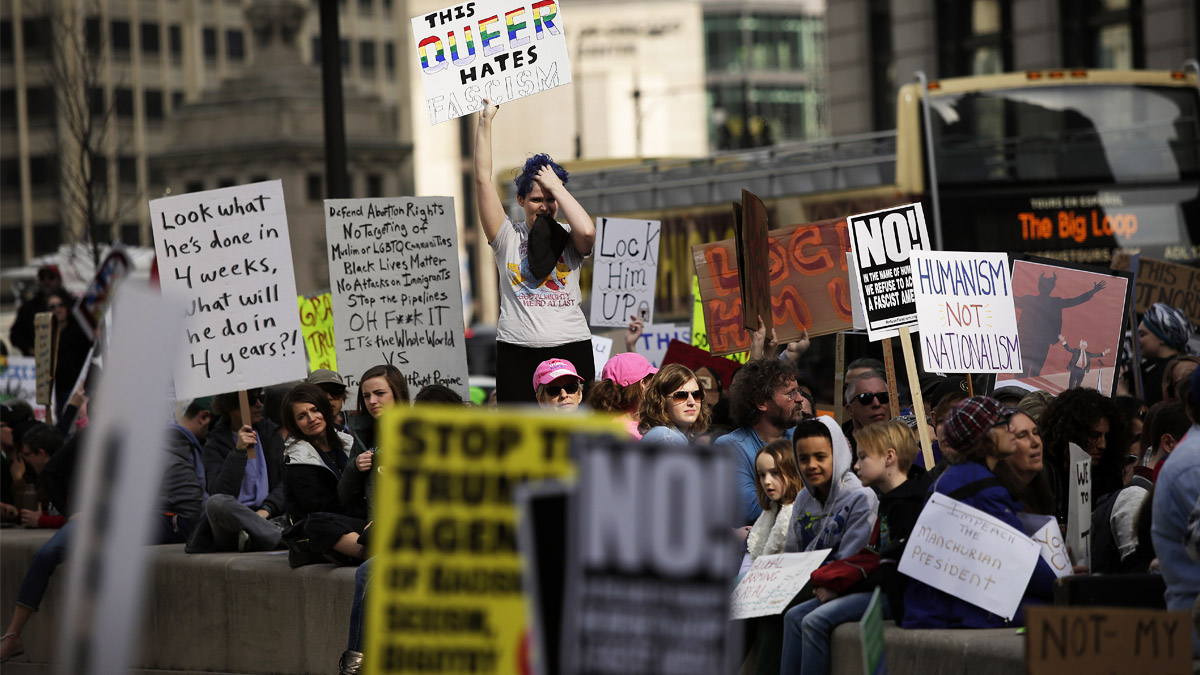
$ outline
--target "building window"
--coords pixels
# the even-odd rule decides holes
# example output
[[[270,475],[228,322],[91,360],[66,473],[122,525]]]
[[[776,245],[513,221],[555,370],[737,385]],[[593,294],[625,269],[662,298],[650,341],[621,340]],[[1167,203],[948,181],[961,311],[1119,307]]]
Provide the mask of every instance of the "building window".
[[[359,43],[359,50],[360,64],[363,71],[367,73],[373,73],[376,66],[375,49],[375,45],[374,41],[364,40]]]
[[[17,125],[16,93],[14,89],[6,88],[0,91],[0,126],[7,129],[15,129]]]
[[[155,23],[140,23],[140,30],[141,49],[143,53],[153,55],[159,54],[161,45],[160,42],[159,25]]]
[[[1143,0],[1061,0],[1059,5],[1063,30],[1063,64],[1069,68],[1141,69],[1145,67]]]
[[[23,228],[19,227],[2,227],[0,230],[0,256],[6,263],[17,264],[23,258],[25,241]]]
[[[938,57],[938,77],[953,77],[1002,73],[1012,70],[1011,0],[939,0],[937,5]]]
[[[185,103],[185,96],[183,92],[179,91],[175,91],[171,93],[172,99],[172,109],[177,110],[181,108]]]
[[[359,13],[362,15],[371,15],[373,8],[373,4],[372,0],[359,0],[358,4],[359,8]]]
[[[16,189],[20,187],[20,164],[18,158],[7,158],[0,161],[0,187]]]
[[[321,61],[321,43],[319,35],[311,38],[312,63],[315,65],[320,65]]]
[[[378,198],[383,197],[383,178],[381,174],[373,173],[368,173],[366,177],[367,191],[367,197],[372,198]]]
[[[868,13],[868,37],[870,46],[870,70],[872,118],[873,126],[876,131],[895,129],[896,95],[895,73],[893,63],[893,45],[891,28],[892,20],[889,0],[869,0]]]
[[[169,44],[171,54],[176,57],[181,57],[183,49],[182,44],[182,33],[180,25],[171,25],[169,28]]]
[[[147,120],[161,120],[164,116],[164,97],[162,91],[148,89],[144,91],[145,105],[145,112]]]
[[[351,60],[351,47],[348,39],[342,39],[340,43],[341,45],[341,50],[342,68],[345,69],[349,68]]]
[[[395,45],[391,40],[384,43],[384,55],[385,67],[389,75],[395,73]]]
[[[119,227],[119,238],[121,242],[127,245],[135,246],[140,245],[140,227],[135,223],[122,223]]]
[[[26,19],[22,23],[22,30],[25,53],[30,54],[49,55],[52,48],[53,36],[49,19],[45,18]],[[6,46],[6,51],[11,47]],[[11,39],[11,35],[5,37]]]
[[[256,183],[265,182],[269,180],[268,176],[263,174],[259,174],[251,177],[250,179],[250,183]]]
[[[28,119],[30,126],[49,126],[55,124],[56,104],[55,92],[50,87],[32,87],[26,90],[26,100]]]
[[[245,45],[244,34],[242,30],[231,29],[226,31],[226,46],[227,54],[230,60],[236,62],[242,62],[245,58]]]
[[[2,20],[0,23],[0,54],[10,55],[12,51],[13,36],[14,34],[11,20]]]
[[[91,54],[96,55],[100,53],[103,40],[100,18],[96,17],[88,17],[85,22],[85,36],[87,49]]]
[[[319,202],[323,200],[323,178],[322,174],[316,173],[308,173],[306,179],[306,190],[308,202]]]
[[[134,115],[134,97],[132,89],[126,88],[118,88],[114,90],[115,102],[115,111],[118,117],[132,118]]]
[[[127,185],[137,185],[137,173],[136,158],[131,156],[122,156],[118,158],[118,178],[120,184]]]
[[[127,21],[119,21],[113,20],[110,25],[112,46],[115,54],[127,57],[131,49],[131,24]]]
[[[197,180],[185,182],[185,193],[188,194],[205,191],[205,187],[203,181]]]
[[[236,179],[237,178],[226,177],[218,179],[217,188],[226,188],[233,187],[239,184]]]
[[[205,27],[202,31],[203,52],[206,59],[215,60],[218,54],[217,43],[217,33],[215,28]]]
[[[61,227],[57,224],[35,224],[33,228],[33,242],[34,254],[39,256],[53,253],[57,251],[62,242],[61,231]]]
[[[90,155],[90,183],[93,185],[105,185],[108,180],[108,162],[106,157],[99,155]]]

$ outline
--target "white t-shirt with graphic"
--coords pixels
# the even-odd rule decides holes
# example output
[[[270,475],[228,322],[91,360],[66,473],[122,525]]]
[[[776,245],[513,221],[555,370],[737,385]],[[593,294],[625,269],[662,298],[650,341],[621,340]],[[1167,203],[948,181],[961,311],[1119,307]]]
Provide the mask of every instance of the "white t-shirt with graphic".
[[[581,306],[581,295],[579,286],[580,270],[584,257],[568,242],[553,271],[544,280],[532,279],[527,254],[529,227],[525,222],[518,223],[507,218],[491,243],[499,274],[500,310],[496,339],[507,343],[530,347],[550,347],[591,339],[591,333]],[[570,231],[569,224],[559,223],[565,230]]]

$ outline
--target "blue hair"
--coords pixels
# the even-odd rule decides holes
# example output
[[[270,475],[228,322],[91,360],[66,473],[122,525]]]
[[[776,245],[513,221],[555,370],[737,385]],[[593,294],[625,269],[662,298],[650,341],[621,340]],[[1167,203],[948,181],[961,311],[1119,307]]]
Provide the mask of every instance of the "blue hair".
[[[546,153],[540,153],[533,156],[526,161],[522,171],[514,181],[517,189],[517,196],[523,198],[528,195],[532,189],[535,175],[544,166],[550,166],[565,186],[569,179],[569,173]]]

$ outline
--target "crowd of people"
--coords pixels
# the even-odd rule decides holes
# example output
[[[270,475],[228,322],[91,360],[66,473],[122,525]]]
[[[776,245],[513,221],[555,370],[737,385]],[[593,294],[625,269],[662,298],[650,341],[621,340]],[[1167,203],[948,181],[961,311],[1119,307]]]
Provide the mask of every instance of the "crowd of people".
[[[840,624],[859,620],[875,587],[883,590],[885,616],[908,628],[981,628],[1020,625],[1022,611],[1009,620],[898,572],[897,562],[930,494],[945,494],[1021,530],[1023,513],[1052,517],[1064,528],[1069,511],[1069,444],[1079,445],[1091,458],[1093,505],[1090,565],[1073,568],[1075,574],[1162,574],[1166,608],[1193,610],[1200,588],[1200,369],[1186,352],[1192,326],[1178,309],[1156,304],[1139,325],[1145,398],[1107,396],[1078,386],[1056,395],[1006,386],[975,397],[964,378],[923,375],[920,394],[930,415],[920,420],[904,399],[895,418],[884,363],[870,357],[850,362],[844,371],[844,424],[818,412],[812,386],[797,368],[809,344],[808,336],[783,346],[761,329],[753,333],[751,358],[734,372],[674,363],[656,367],[633,349],[642,321],[631,316],[627,351],[609,359],[597,377],[579,290],[579,269],[596,239],[591,218],[565,188],[569,176],[546,155],[533,156],[515,182],[525,221],[509,219],[491,184],[491,123],[499,108],[488,104],[478,118],[475,164],[479,220],[496,256],[501,292],[494,405],[533,404],[553,413],[608,415],[635,441],[713,446],[732,455],[739,514],[729,551],[744,558],[743,571],[760,555],[829,549],[828,558],[784,614],[748,622],[756,673],[829,673],[831,632]],[[244,419],[237,391],[188,401],[166,435],[169,464],[162,480],[154,542],[183,544],[189,553],[287,550],[290,565],[330,564],[357,567],[348,642],[338,667],[343,674],[361,672],[363,600],[370,587],[373,470],[389,460],[377,455],[376,421],[392,406],[468,404],[444,385],[428,385],[411,396],[404,373],[388,364],[361,372],[355,409],[348,410],[345,378],[332,370],[315,370],[305,381],[248,391],[249,417]],[[3,453],[2,512],[5,521],[59,530],[33,558],[0,645],[0,662],[23,653],[21,633],[69,548],[75,512],[70,488],[79,448],[86,442],[87,407],[104,406],[72,383],[58,394],[74,423],[42,424],[22,401],[4,404],[0,433]],[[1041,559],[1023,593],[1021,607],[1052,601],[1056,573]],[[56,313],[71,302],[48,275],[38,302]],[[933,439],[931,466],[917,447],[922,425]]]

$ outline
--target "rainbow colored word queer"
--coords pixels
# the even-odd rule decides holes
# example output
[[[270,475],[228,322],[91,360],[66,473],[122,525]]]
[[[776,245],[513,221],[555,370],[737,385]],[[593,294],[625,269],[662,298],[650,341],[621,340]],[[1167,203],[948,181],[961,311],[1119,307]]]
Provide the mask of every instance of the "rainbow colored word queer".
[[[522,31],[530,31],[529,20],[525,16],[527,11],[533,23],[533,36],[540,41],[548,35],[561,35],[561,28],[554,23],[557,12],[557,6],[554,0],[539,0],[528,7],[522,5],[504,13],[504,31],[499,27],[499,13],[463,24],[459,34],[453,29],[446,32],[445,38],[439,33],[427,36],[418,42],[419,57],[423,72],[428,75],[438,73],[452,64],[461,68],[471,65],[477,57],[476,36],[478,38],[481,55],[486,58],[498,55],[507,50],[515,50],[529,43],[531,38],[530,34],[520,35]],[[432,14],[424,18],[432,27],[438,18],[445,18],[447,24],[456,19],[473,19],[475,12],[475,3],[471,2],[452,11]],[[507,45],[500,37],[507,32]],[[445,49],[448,44],[450,55],[447,61]]]

